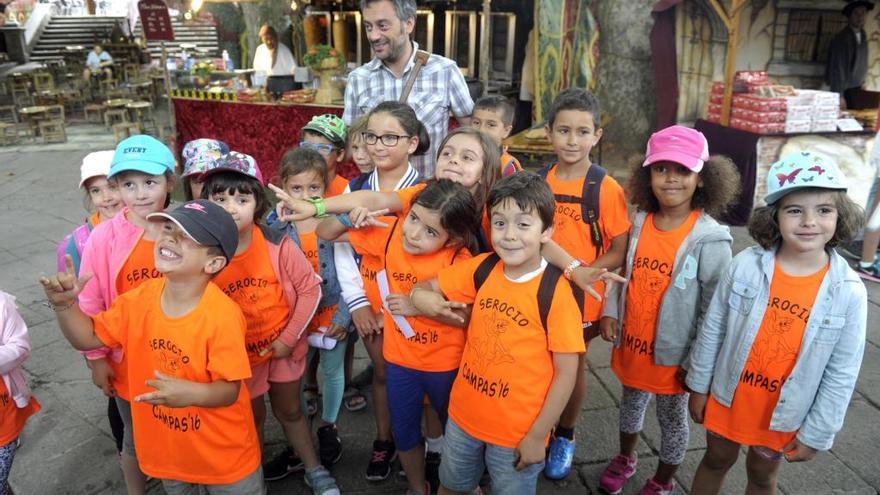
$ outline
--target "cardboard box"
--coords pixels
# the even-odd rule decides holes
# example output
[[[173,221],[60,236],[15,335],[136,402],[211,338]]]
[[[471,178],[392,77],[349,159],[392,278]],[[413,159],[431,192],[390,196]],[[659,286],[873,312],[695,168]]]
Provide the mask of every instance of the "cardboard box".
[[[800,119],[796,120],[788,120],[785,122],[785,126],[784,133],[806,133],[811,131],[812,120],[808,119]]]
[[[790,101],[787,105],[787,120],[794,120],[798,121],[803,120],[808,120],[812,119],[813,113],[813,107],[809,105],[797,104],[792,104]]]
[[[786,110],[786,102],[785,98],[762,98],[746,94],[738,94],[733,96],[732,107],[765,112],[780,112]]]
[[[833,119],[819,120],[814,119],[810,128],[810,132],[837,132],[837,119]]]
[[[815,120],[829,120],[839,118],[840,110],[838,105],[827,106],[823,105],[824,106],[812,106],[812,118]]]
[[[734,117],[750,121],[756,123],[785,123],[787,114],[785,112],[765,112],[740,108],[733,108],[730,114]]]

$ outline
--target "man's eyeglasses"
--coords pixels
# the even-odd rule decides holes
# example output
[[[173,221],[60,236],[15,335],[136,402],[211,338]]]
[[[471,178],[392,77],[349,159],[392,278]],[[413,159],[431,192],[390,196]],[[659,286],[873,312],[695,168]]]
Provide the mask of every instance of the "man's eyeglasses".
[[[384,146],[392,147],[397,145],[400,139],[407,139],[413,136],[404,135],[386,134],[379,136],[373,133],[367,132],[362,132],[361,134],[362,138],[367,145],[375,145],[380,140]]]
[[[338,148],[331,144],[314,143],[305,141],[301,141],[298,145],[302,148],[306,148],[311,149],[316,151],[323,156],[328,156],[332,152]]]

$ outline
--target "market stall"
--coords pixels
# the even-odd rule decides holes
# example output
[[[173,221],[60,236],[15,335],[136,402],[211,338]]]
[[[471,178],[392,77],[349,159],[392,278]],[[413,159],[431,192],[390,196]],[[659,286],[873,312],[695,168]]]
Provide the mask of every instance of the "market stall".
[[[342,105],[288,104],[269,102],[256,102],[224,101],[177,97],[172,97],[178,137],[177,144],[179,154],[186,142],[199,138],[208,138],[222,140],[232,149],[253,156],[261,167],[264,177],[271,179],[277,177],[281,157],[285,151],[300,141],[302,127],[314,116],[327,113],[342,114]]]

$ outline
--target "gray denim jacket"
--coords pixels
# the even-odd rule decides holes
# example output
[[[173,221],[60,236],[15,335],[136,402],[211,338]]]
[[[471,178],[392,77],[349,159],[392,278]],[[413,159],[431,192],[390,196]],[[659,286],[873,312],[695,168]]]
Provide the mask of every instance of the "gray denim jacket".
[[[698,218],[693,228],[677,251],[671,276],[672,281],[663,295],[657,320],[657,330],[654,345],[654,360],[657,365],[687,367],[687,356],[700,324],[707,310],[718,281],[730,262],[732,238],[727,227],[720,224],[704,211]],[[631,278],[635,255],[641,232],[648,214],[637,210],[632,223],[625,263],[625,284],[608,284],[602,316],[618,319],[621,330],[614,345],[619,347],[626,334],[624,323],[627,288]]]
[[[337,309],[330,321],[352,332],[353,327],[351,325],[351,316],[347,306],[341,298],[341,289],[337,278],[334,260],[334,243],[318,239],[318,255],[320,266],[321,289],[322,293],[318,308],[324,308],[337,304]],[[283,231],[301,248],[301,244],[295,224],[279,221],[276,212],[272,211],[267,217],[266,224],[273,229]]]
[[[775,431],[798,431],[797,439],[816,450],[830,450],[836,432],[840,430],[857,379],[865,347],[867,308],[867,293],[863,283],[840,255],[830,250],[830,267],[821,284],[811,311],[795,367],[783,385],[768,428]],[[729,407],[755,338],[763,320],[768,301],[775,260],[775,250],[766,250],[756,246],[747,249],[737,255],[718,287],[690,355],[691,366],[687,378],[687,385],[695,392],[710,393],[722,405]]]

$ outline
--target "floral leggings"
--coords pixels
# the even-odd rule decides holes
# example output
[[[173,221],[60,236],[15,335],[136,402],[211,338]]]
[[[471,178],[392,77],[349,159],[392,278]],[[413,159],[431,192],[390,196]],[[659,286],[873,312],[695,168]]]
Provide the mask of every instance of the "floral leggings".
[[[14,455],[18,445],[17,438],[7,444],[0,447],[0,495],[6,495],[8,492],[8,479],[13,461]]]
[[[688,411],[688,393],[679,394],[656,394],[656,411],[661,430],[661,438],[660,461],[669,465],[680,465],[684,460],[688,444],[689,434]],[[624,433],[634,434],[642,431],[647,406],[653,394],[648,392],[624,386],[619,413],[620,431]]]

